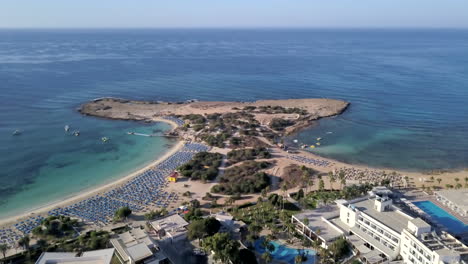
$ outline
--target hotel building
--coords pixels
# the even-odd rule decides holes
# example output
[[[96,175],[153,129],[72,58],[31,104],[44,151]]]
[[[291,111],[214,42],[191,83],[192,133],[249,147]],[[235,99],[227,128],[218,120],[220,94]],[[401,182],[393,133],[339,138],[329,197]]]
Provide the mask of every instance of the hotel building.
[[[314,210],[292,216],[292,221],[296,226],[297,231],[312,240],[321,239],[323,248],[327,246],[339,237],[345,236],[353,247],[355,252],[364,263],[389,263],[394,262],[416,264],[464,263],[464,259],[468,256],[468,248],[452,236],[446,233],[437,233],[425,222],[419,218],[414,218],[394,206],[391,198],[375,196],[371,198],[367,197],[351,201],[341,200],[336,201],[336,205],[330,206],[326,209]]]

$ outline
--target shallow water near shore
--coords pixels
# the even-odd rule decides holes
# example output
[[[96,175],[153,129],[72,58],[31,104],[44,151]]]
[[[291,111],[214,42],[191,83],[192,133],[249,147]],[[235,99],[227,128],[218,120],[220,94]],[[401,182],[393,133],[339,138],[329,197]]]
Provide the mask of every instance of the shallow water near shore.
[[[315,126],[294,137],[307,144],[315,144],[317,137],[322,137],[321,146],[312,151],[318,154],[347,162],[382,167],[413,170],[456,169],[468,167],[468,108],[466,104],[468,97],[468,30],[289,30],[0,30],[0,216],[52,201],[81,189],[117,178],[155,159],[167,150],[168,140],[161,138],[130,138],[125,135],[126,130],[151,129],[148,125],[130,122],[103,120],[82,116],[74,110],[81,103],[97,97],[109,96],[148,100],[181,101],[194,98],[201,100],[247,101],[263,99],[314,98],[326,97],[347,100],[353,104],[342,116],[322,120]],[[67,123],[83,133],[77,138],[65,135],[63,128]],[[16,129],[23,130],[23,135],[14,137],[10,134]],[[106,145],[99,140],[102,136],[112,138]]]

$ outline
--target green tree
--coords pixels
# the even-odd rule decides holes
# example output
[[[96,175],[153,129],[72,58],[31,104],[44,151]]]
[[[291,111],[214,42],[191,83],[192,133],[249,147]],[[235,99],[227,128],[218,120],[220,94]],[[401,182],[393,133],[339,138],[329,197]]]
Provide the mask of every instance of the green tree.
[[[199,240],[205,237],[206,232],[205,231],[205,226],[203,218],[198,220],[195,220],[191,222],[187,228],[187,235],[190,240],[198,239]]]
[[[320,179],[319,182],[319,191],[323,191],[325,187],[325,185],[323,179]]]
[[[271,253],[267,251],[266,251],[262,254],[261,258],[262,256],[262,258],[267,264],[272,262],[273,259]]]
[[[114,215],[114,219],[118,221],[126,220],[128,216],[130,216],[132,212],[132,211],[129,207],[125,206],[123,207],[119,207],[121,208],[117,209]]]
[[[0,244],[0,251],[1,251],[3,256],[3,260],[5,260],[6,256],[6,252],[8,251],[9,247],[7,244]]]
[[[23,249],[28,250],[29,250],[30,240],[29,236],[25,236],[21,238],[18,241],[18,245],[22,247]]]
[[[299,254],[295,256],[294,261],[295,264],[299,264],[303,263],[303,255]]]
[[[239,242],[231,239],[229,233],[216,233],[215,235],[208,237],[204,238],[202,242],[203,248],[208,252],[213,251],[214,253],[213,258],[222,262],[223,263],[228,263],[233,260],[237,259],[238,254],[240,245]]]
[[[438,178],[436,179],[439,185],[440,185],[440,184],[442,180],[441,178]]]

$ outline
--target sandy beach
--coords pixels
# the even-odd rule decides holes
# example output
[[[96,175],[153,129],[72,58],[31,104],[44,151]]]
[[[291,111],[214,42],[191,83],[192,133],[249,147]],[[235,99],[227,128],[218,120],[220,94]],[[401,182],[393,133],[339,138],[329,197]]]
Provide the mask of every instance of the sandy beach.
[[[123,177],[116,181],[77,193],[68,197],[65,197],[61,200],[50,203],[37,208],[31,209],[26,212],[22,214],[9,217],[0,220],[0,226],[9,226],[17,222],[27,218],[33,215],[41,215],[45,216],[51,210],[60,207],[65,207],[73,204],[79,201],[84,200],[101,193],[104,193],[123,184],[128,181],[145,171],[157,165],[178,151],[183,147],[184,143],[183,141],[180,141],[166,153],[161,157],[142,168],[135,171]],[[159,118],[153,118],[152,121],[157,122],[163,122],[167,123],[171,125],[173,129],[177,127],[177,124],[170,120]]]

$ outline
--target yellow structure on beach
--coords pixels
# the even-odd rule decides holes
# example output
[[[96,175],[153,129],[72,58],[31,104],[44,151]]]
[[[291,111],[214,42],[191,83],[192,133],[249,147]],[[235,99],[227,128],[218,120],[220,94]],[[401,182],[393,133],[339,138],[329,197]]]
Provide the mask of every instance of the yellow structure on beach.
[[[168,181],[171,182],[175,182],[173,183],[177,182],[178,177],[178,173],[177,172],[173,172],[170,176],[169,174]]]

